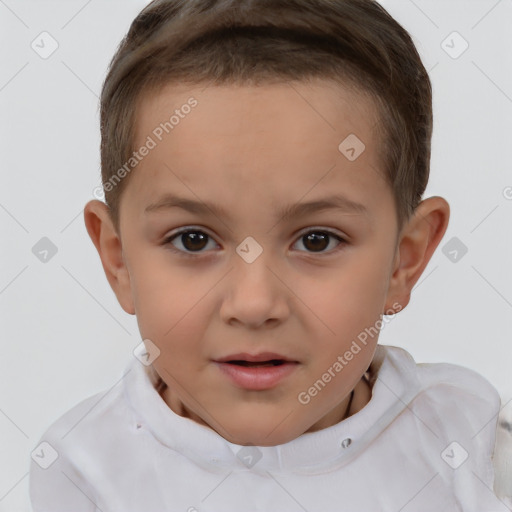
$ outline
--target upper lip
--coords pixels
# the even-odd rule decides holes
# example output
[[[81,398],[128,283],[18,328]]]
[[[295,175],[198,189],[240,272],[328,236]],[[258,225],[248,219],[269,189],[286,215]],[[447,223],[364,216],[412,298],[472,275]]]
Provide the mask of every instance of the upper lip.
[[[257,354],[241,353],[232,354],[222,358],[214,360],[217,362],[225,362],[239,360],[251,362],[261,362],[273,360],[281,360],[291,362],[299,362],[289,358],[277,353],[269,352],[262,352]]]

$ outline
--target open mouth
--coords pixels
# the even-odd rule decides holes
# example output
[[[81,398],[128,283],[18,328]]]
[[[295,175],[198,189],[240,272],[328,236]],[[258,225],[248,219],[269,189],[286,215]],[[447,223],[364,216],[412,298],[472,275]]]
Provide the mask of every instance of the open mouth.
[[[236,365],[249,367],[262,366],[278,366],[283,364],[286,362],[283,360],[277,359],[273,359],[268,361],[255,362],[251,362],[243,360],[238,360],[226,361],[226,363]]]
[[[222,373],[234,384],[239,387],[247,390],[258,391],[266,390],[278,385],[282,381],[293,374],[300,365],[299,361],[293,361],[277,357],[272,357],[279,354],[261,354],[257,356],[253,356],[242,354],[234,354],[230,357],[242,357],[245,359],[226,359],[215,362]],[[246,359],[262,359],[267,356],[269,359],[257,361],[249,361]]]

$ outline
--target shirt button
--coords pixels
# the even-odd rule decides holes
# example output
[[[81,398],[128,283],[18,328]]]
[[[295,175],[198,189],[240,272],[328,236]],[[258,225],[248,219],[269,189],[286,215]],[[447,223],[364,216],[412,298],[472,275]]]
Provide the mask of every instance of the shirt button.
[[[346,438],[341,442],[341,446],[342,448],[346,448],[352,443],[352,439],[350,438]]]
[[[139,423],[137,423],[136,426],[137,429],[139,429],[143,426]]]

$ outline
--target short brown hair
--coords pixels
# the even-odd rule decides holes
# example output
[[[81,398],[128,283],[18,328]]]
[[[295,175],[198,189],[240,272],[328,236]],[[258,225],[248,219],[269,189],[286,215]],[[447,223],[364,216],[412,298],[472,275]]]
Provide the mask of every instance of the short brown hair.
[[[312,78],[332,79],[368,95],[375,100],[382,126],[379,151],[385,176],[393,191],[399,229],[415,210],[427,185],[429,173],[433,116],[431,82],[409,33],[375,0],[154,0],[143,9],[132,23],[111,61],[101,94],[101,170],[106,203],[115,227],[119,232],[119,201],[130,175],[109,188],[104,186],[132,156],[137,104],[140,98],[171,83],[198,84],[252,84],[306,80]]]

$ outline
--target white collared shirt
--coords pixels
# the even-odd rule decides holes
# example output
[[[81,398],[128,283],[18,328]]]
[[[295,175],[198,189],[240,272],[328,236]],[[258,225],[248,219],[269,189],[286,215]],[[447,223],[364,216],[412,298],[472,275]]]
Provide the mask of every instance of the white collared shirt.
[[[408,352],[399,347],[378,345],[370,368],[372,398],[361,410],[337,424],[318,431],[304,434],[285,444],[267,447],[243,446],[230,443],[213,430],[172,412],[155,388],[157,376],[152,366],[145,366],[133,357],[128,362],[124,375],[109,391],[91,396],[71,409],[48,428],[33,452],[30,470],[30,496],[34,512],[300,512],[506,512],[507,508],[493,493],[494,471],[492,461],[500,398],[494,387],[483,377],[469,369],[448,363],[416,364]]]

